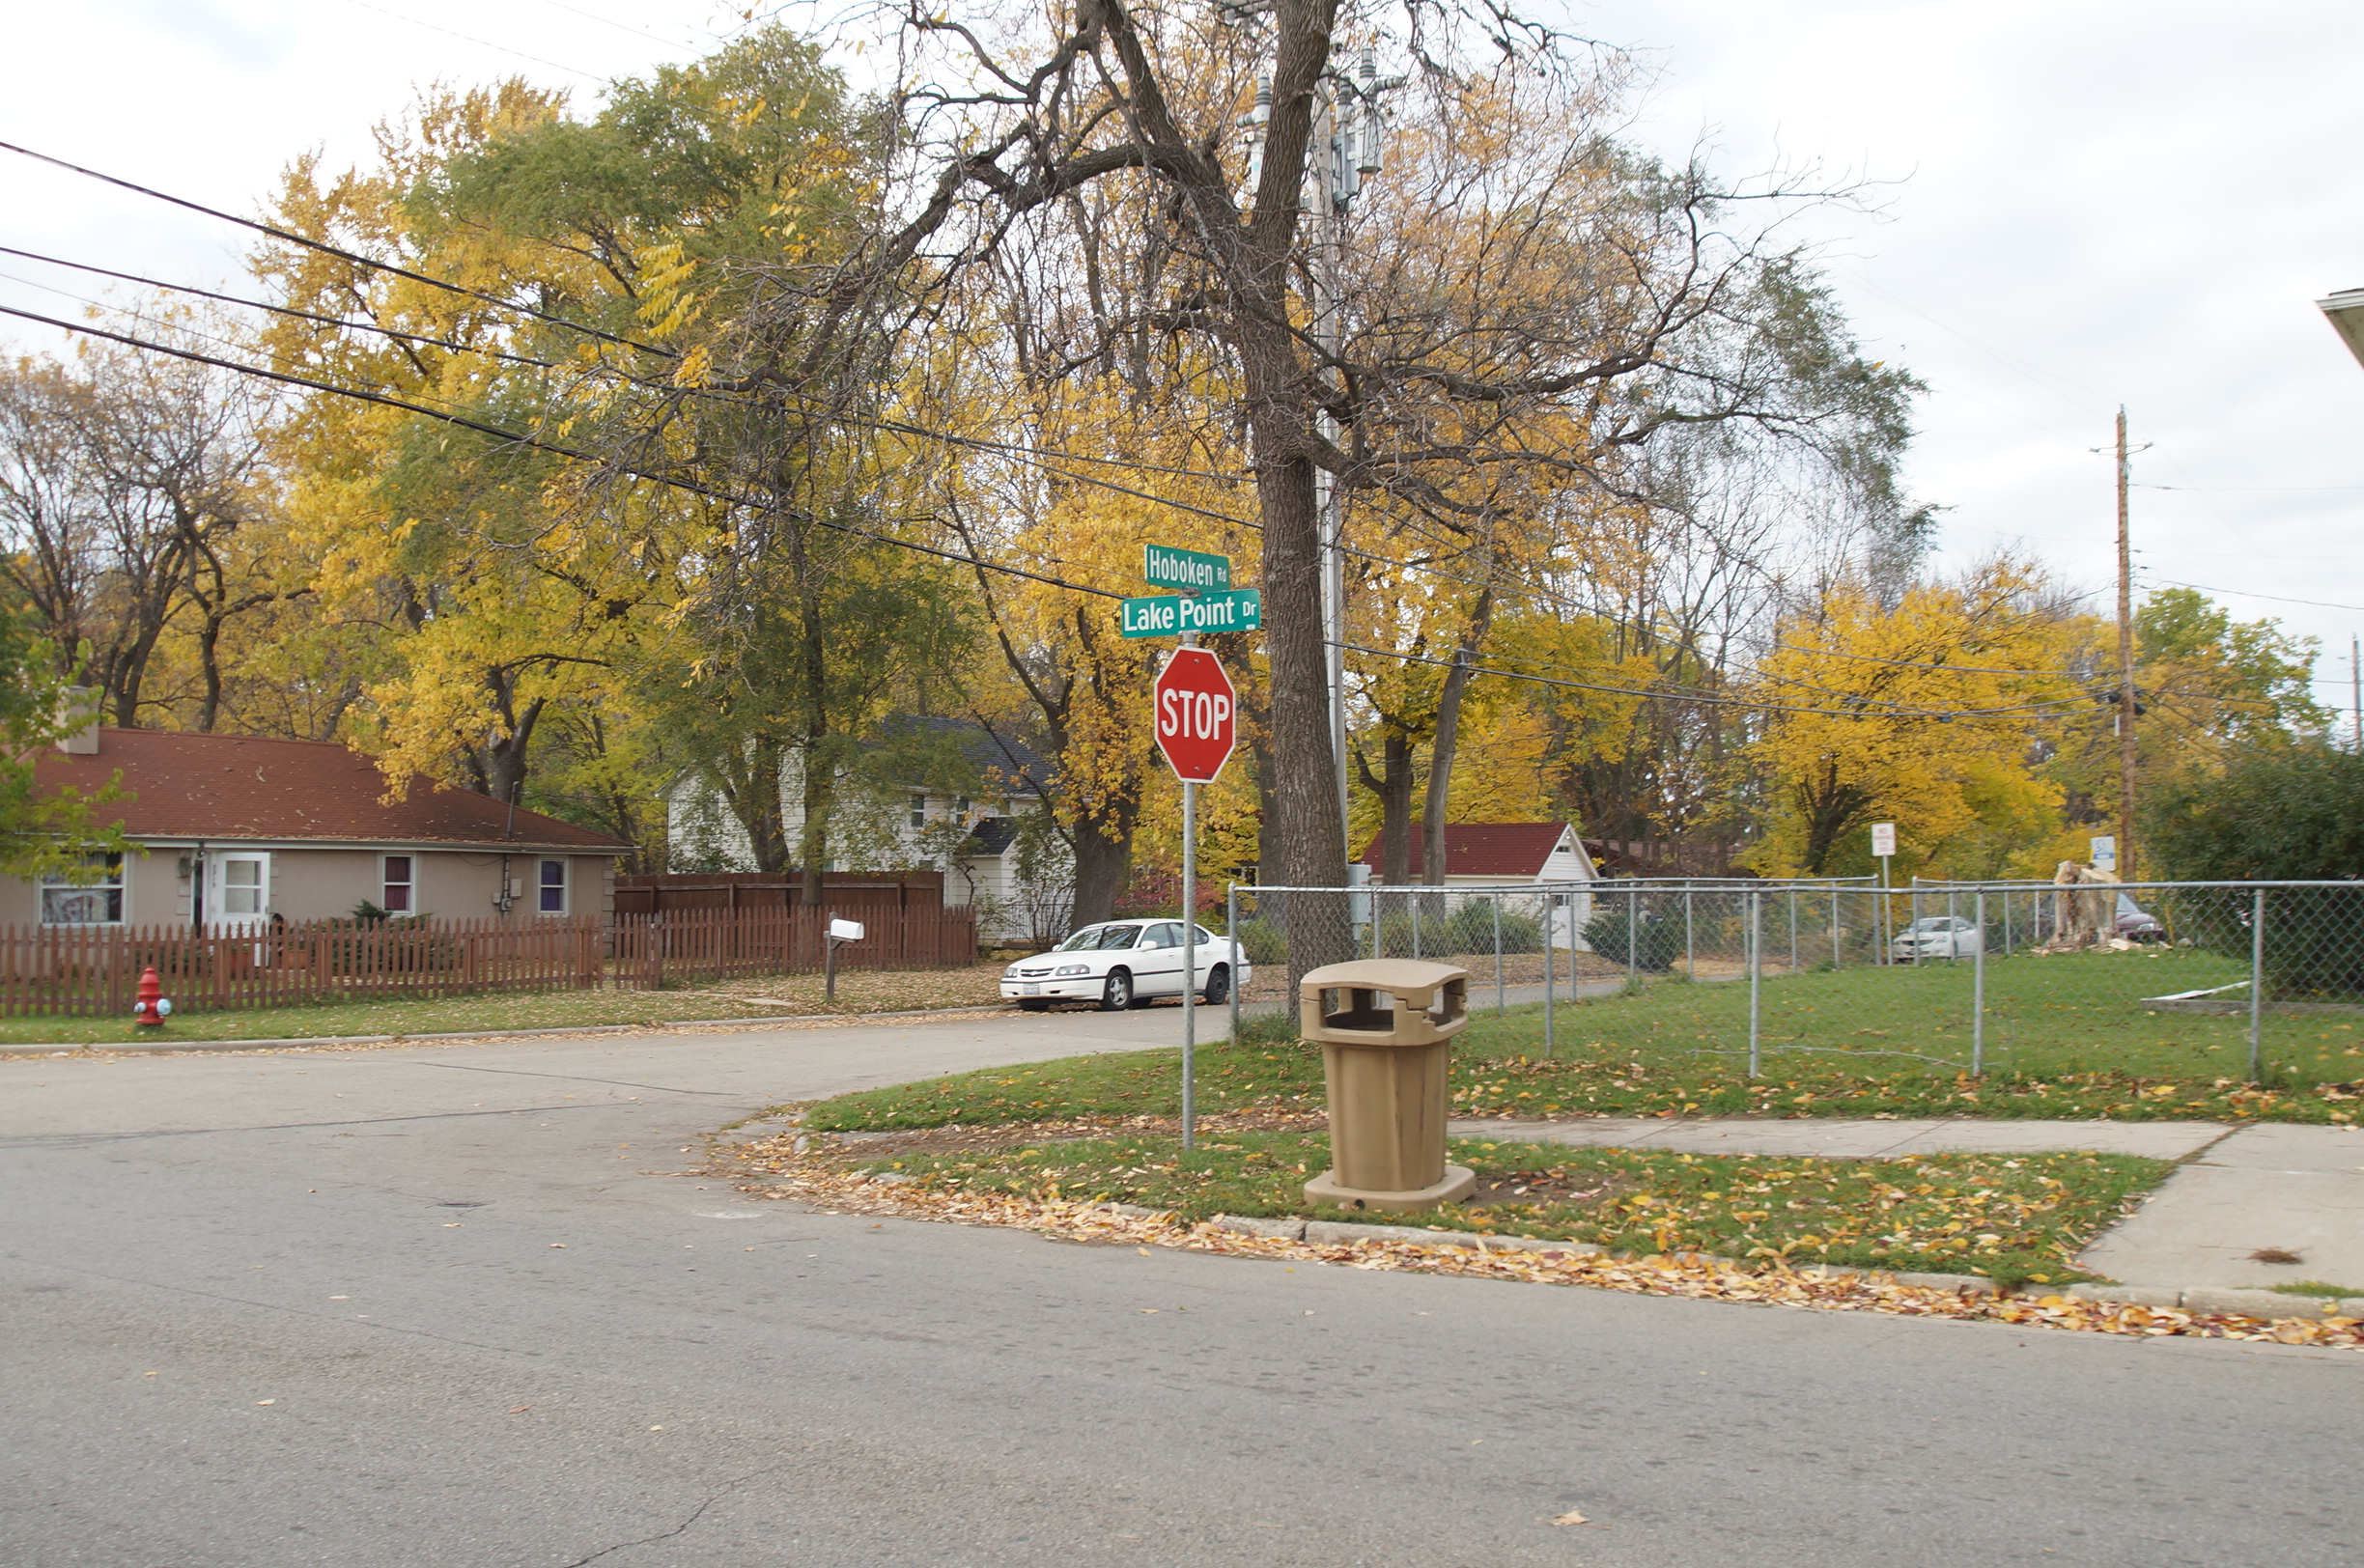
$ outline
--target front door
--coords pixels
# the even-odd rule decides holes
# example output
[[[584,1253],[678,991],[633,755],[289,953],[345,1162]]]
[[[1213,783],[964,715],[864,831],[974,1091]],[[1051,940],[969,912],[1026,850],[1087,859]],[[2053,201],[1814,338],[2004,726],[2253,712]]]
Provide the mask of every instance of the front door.
[[[267,852],[215,851],[208,854],[205,923],[234,936],[260,933],[267,922],[270,882],[270,854]]]
[[[1178,922],[1164,922],[1147,927],[1136,951],[1135,974],[1137,991],[1142,994],[1179,994],[1184,984],[1181,971],[1183,960],[1181,928]]]

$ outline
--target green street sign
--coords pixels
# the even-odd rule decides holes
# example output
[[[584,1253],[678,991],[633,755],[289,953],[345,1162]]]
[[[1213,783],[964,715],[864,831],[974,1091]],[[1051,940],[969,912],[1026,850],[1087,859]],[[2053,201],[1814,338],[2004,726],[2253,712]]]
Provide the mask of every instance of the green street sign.
[[[1243,589],[1195,596],[1162,596],[1127,599],[1122,602],[1121,634],[1128,638],[1153,637],[1191,632],[1217,632],[1254,630],[1260,626],[1260,591]]]
[[[1152,585],[1177,589],[1187,593],[1202,593],[1227,589],[1231,586],[1230,564],[1226,557],[1156,545],[1146,545],[1144,548],[1143,578]]]

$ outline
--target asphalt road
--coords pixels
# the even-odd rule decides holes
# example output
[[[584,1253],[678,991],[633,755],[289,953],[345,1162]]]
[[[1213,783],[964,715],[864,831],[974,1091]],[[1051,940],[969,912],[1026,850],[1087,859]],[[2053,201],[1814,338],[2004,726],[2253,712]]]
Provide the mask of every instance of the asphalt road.
[[[2350,1353],[2112,1338],[1055,1244],[1030,1235],[801,1212],[680,1174],[703,1134],[769,1103],[968,1065],[1170,1039],[1178,1019],[1151,1014],[311,1054],[0,1062],[0,1293],[9,1396],[0,1406],[0,1559],[14,1568],[602,1564],[608,1568],[1037,1564],[1878,1565],[1997,1563],[2309,1565],[2364,1561],[2352,1456],[2364,1358]]]

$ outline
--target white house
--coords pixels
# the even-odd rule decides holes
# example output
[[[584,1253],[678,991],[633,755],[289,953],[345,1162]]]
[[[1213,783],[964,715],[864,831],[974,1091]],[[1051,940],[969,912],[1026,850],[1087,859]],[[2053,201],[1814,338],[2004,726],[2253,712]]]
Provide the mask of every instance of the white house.
[[[840,796],[831,825],[829,871],[883,871],[925,867],[943,870],[946,907],[977,906],[984,916],[979,936],[1005,940],[1054,939],[1064,933],[1073,874],[1063,848],[1041,818],[1055,766],[1024,743],[966,720],[914,718],[899,722],[957,746],[979,780],[970,795],[922,785],[870,786]],[[748,837],[709,778],[693,770],[677,777],[663,791],[673,863],[727,871],[757,870]],[[783,766],[781,789],[785,835],[793,847],[802,830],[802,783],[797,760]]]
[[[1597,868],[1572,824],[1563,823],[1490,823],[1448,824],[1444,829],[1446,869],[1443,884],[1449,888],[1501,887],[1518,884],[1576,884],[1577,891],[1558,905],[1551,938],[1553,946],[1586,948],[1581,933],[1593,916],[1590,884],[1598,880]],[[1411,835],[1409,878],[1412,883],[1425,883],[1423,836],[1417,824]],[[1381,844],[1375,836],[1357,864],[1370,869],[1372,884],[1380,885]]]

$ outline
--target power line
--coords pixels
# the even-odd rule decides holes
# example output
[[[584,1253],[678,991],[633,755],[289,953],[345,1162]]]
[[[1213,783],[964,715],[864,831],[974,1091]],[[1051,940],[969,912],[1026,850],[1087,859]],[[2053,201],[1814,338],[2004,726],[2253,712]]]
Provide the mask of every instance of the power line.
[[[593,81],[603,80],[601,76],[583,70],[416,18],[363,0],[348,0],[348,4],[427,30]]]
[[[1742,698],[1691,695],[1663,688],[1620,686],[1538,675],[1474,663],[1467,666],[1471,673],[1539,685],[1645,698],[1669,697],[1703,705],[1805,715],[1858,719],[1869,716],[1930,719],[1943,723],[1958,717],[1998,716],[2058,706],[2060,701],[1987,710],[1908,710],[1893,705],[1880,705],[1889,711],[1808,708]],[[1376,657],[1449,669],[1461,666],[1461,661],[1378,649],[1339,639],[1330,645]]]
[[[391,328],[155,279],[0,244],[0,253],[160,290],[262,311],[334,327],[377,334],[398,341],[443,349],[455,352],[473,353],[533,368],[555,369],[550,361]],[[100,309],[121,309],[27,279],[15,278],[17,282],[62,294]]]
[[[680,357],[675,351],[633,340],[478,290],[380,261],[330,244],[170,194],[7,141],[0,141],[0,149],[89,178],[357,265],[385,272],[554,324],[605,342],[671,359]]]
[[[2194,589],[2201,592],[2230,594],[2236,597],[2245,597],[2278,602],[2327,608],[2364,613],[2364,605],[2357,605],[2322,602],[2194,584],[2164,578],[2156,579],[2174,586]]]
[[[573,461],[612,468],[639,479],[739,506],[768,511],[761,500],[659,473],[383,393],[349,387],[209,355],[80,323],[69,322],[0,303],[3,314],[239,374],[404,410]],[[961,564],[1097,597],[1121,600],[1128,596],[1027,570],[889,536],[814,516],[807,519],[826,529]]]

